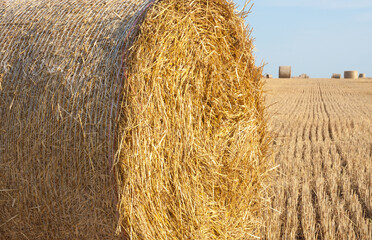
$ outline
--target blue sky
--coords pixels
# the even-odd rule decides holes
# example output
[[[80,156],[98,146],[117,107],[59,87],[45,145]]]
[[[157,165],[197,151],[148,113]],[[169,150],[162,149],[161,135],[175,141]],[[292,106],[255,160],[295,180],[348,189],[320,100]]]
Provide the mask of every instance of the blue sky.
[[[255,39],[255,52],[257,66],[262,62],[266,63],[263,73],[270,73],[277,78],[279,65],[291,65],[293,76],[305,73],[314,78],[330,77],[332,73],[342,73],[346,70],[356,70],[362,73],[366,73],[367,77],[372,77],[372,0],[253,0],[250,4],[254,3],[252,11],[245,21],[253,31],[252,35]],[[234,0],[240,10],[246,0]]]

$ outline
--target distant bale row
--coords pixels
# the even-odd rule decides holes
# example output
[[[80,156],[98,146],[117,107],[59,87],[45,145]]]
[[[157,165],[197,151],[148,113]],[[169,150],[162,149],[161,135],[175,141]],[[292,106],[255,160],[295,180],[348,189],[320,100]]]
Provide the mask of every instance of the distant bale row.
[[[347,79],[353,79],[362,78],[366,78],[366,74],[362,73],[361,72],[358,76],[358,71],[345,71],[344,74],[344,78]]]
[[[291,66],[280,66],[279,69],[279,78],[291,78]],[[345,71],[344,74],[344,78],[347,79],[357,79],[358,77],[358,71]],[[335,73],[333,73],[331,77],[332,78],[340,79],[341,78],[341,74]],[[299,78],[308,78],[310,77],[306,74],[302,74],[297,77]],[[362,74],[359,74],[359,78],[366,78],[366,76],[364,73],[360,73]],[[264,75],[265,78],[269,78],[269,75],[267,74]]]
[[[344,74],[344,78],[347,79],[353,79],[362,78],[366,78],[366,74],[362,73],[358,76],[358,72],[356,71],[345,71]],[[336,78],[339,79],[341,78],[341,74],[332,73],[332,78]]]
[[[233,2],[222,0],[135,0],[131,1],[113,0],[59,0],[6,1],[0,12],[0,239],[237,239],[249,239],[259,234],[268,168],[268,140],[264,110],[261,68],[256,67],[252,52],[253,44],[243,18],[246,13],[235,14]]]

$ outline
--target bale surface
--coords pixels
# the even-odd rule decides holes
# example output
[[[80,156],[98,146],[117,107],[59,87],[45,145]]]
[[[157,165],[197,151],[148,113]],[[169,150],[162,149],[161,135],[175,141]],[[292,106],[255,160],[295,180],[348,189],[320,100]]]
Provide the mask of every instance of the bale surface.
[[[357,79],[358,77],[358,71],[344,71],[344,78],[347,79]]]
[[[224,1],[195,1],[188,0],[171,2],[163,1],[150,10],[141,28],[141,33],[133,48],[129,61],[128,76],[125,89],[129,89],[125,96],[122,127],[123,131],[120,170],[122,176],[128,176],[123,180],[120,209],[123,225],[132,225],[129,234],[135,239],[244,239],[250,238],[258,227],[263,178],[266,170],[266,160],[267,142],[263,112],[261,70],[255,66],[252,51],[253,45],[242,19],[235,15],[233,5]]]
[[[291,66],[280,66],[279,69],[279,78],[291,78]]]
[[[8,1],[0,15],[0,80],[0,213],[0,235],[7,239],[115,239],[115,229],[131,239],[248,239],[258,235],[261,220],[260,216],[269,162],[267,158],[269,140],[267,136],[262,91],[261,68],[256,67],[252,53],[253,42],[241,16],[234,13],[234,4],[223,0],[193,0],[161,1],[152,5],[153,1]]]
[[[136,32],[132,27],[138,16],[146,7],[149,1],[124,1],[120,0],[98,1],[62,0],[34,1],[7,1],[0,17],[0,75],[2,79],[0,96],[0,239],[116,239],[115,230],[118,219],[116,208],[116,192],[112,169],[114,150],[114,139],[119,131],[115,122],[121,105],[117,103],[121,78],[117,76],[120,69],[122,56],[127,34]]]

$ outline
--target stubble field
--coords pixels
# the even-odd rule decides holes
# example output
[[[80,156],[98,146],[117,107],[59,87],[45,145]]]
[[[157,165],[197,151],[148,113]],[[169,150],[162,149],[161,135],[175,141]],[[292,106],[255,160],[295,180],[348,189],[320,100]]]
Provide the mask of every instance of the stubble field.
[[[371,239],[372,231],[372,79],[357,79],[353,80],[339,79],[269,79],[266,84],[268,112],[270,116],[269,128],[273,135],[274,157],[278,166],[271,193],[272,199],[267,201],[268,209],[265,213],[265,227],[262,232],[264,239]]]

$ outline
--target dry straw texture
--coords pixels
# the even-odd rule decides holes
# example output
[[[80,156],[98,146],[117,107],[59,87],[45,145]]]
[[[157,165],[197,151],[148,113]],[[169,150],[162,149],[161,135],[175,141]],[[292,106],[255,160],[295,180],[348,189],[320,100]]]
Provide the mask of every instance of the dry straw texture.
[[[266,168],[265,157],[267,149],[267,142],[263,112],[260,69],[255,67],[252,52],[252,42],[242,20],[233,13],[233,4],[217,1],[163,1],[149,12],[141,28],[141,34],[135,43],[129,60],[128,77],[126,82],[122,124],[123,134],[120,156],[120,175],[127,177],[122,179],[120,210],[123,214],[122,224],[131,226],[130,236],[137,239],[244,239],[253,234],[258,222],[257,214],[260,208],[262,184]]]
[[[360,73],[359,76],[359,78],[366,78],[366,74],[362,73]]]
[[[0,80],[0,210],[0,235],[7,239],[115,239],[115,229],[131,239],[247,239],[259,234],[260,216],[268,171],[268,142],[262,93],[261,69],[254,66],[250,33],[244,26],[243,15],[235,15],[233,3],[222,0],[206,1],[161,1],[152,6],[153,1],[11,1],[5,3],[0,16]]]
[[[291,78],[291,66],[280,66],[279,69],[279,78]]]
[[[111,152],[114,137],[118,132],[115,122],[115,116],[120,108],[116,102],[119,86],[117,79],[125,38],[137,17],[147,5],[147,1],[62,1],[6,1],[0,21],[0,73],[3,77],[0,99],[0,235],[5,239],[106,239],[115,238],[115,229],[117,222],[115,200],[115,182],[113,177]]]

